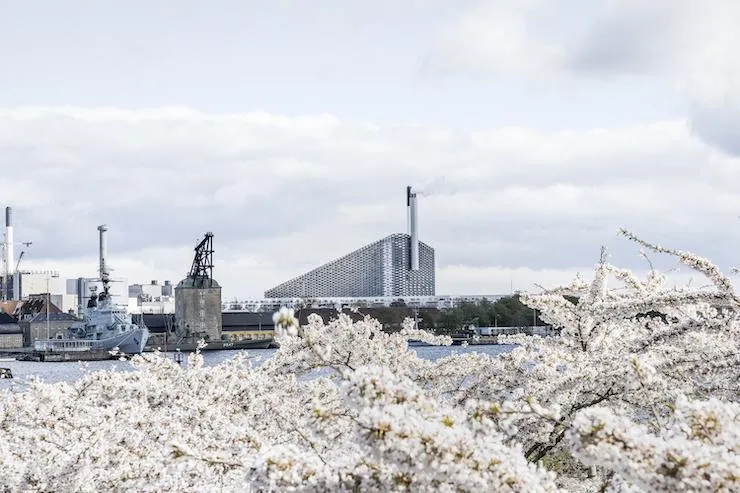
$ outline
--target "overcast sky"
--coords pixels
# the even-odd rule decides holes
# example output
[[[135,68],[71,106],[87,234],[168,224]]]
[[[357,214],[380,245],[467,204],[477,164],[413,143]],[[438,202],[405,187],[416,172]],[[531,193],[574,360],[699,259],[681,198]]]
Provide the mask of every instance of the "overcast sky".
[[[615,234],[625,226],[648,240],[700,253],[726,268],[737,265],[740,228],[740,4],[737,0],[488,0],[390,0],[34,1],[0,0],[0,203],[15,207],[16,241],[34,241],[23,260],[25,268],[54,268],[64,277],[96,275],[97,224],[109,224],[109,263],[132,283],[154,279],[179,281],[191,267],[193,248],[207,230],[215,233],[215,272],[225,299],[259,297],[270,287],[386,235],[406,231],[405,185],[419,188],[420,238],[437,250],[437,294],[491,294],[566,282],[577,272],[589,272],[606,244],[617,264],[645,269],[636,247]]]

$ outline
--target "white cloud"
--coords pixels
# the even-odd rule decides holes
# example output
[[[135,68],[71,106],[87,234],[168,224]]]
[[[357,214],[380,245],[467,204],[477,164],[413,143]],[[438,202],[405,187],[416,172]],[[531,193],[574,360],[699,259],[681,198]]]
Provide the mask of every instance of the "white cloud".
[[[535,22],[553,11],[553,3],[540,0],[526,0],[515,2],[502,0],[472,2],[460,15],[442,29],[433,51],[426,60],[425,69],[442,73],[454,73],[462,70],[503,75],[510,74],[533,76],[558,67],[565,52],[556,44],[549,44]]]
[[[469,295],[489,294],[493,295],[508,294],[518,291],[538,292],[542,289],[549,289],[569,284],[578,274],[585,280],[590,281],[593,277],[593,266],[585,266],[581,268],[563,269],[543,269],[491,267],[479,268],[456,265],[451,265],[439,270],[438,275],[442,283],[451,289],[450,293]],[[685,286],[690,283],[695,286],[704,286],[709,282],[701,276],[688,272],[675,271],[669,273],[666,282],[666,286]],[[649,272],[643,269],[637,269],[633,272],[641,279],[646,279]],[[612,286],[617,287],[619,283],[613,281]]]
[[[179,281],[191,266],[193,247],[206,231],[215,232],[215,273],[227,298],[260,296],[265,289],[388,234],[405,230],[405,185],[429,186],[430,194],[420,199],[421,238],[436,248],[439,269],[438,293],[501,289],[513,275],[518,286],[548,272],[574,272],[605,243],[619,254],[636,250],[615,236],[616,227],[628,226],[650,239],[679,247],[694,248],[724,265],[734,264],[728,245],[740,237],[735,226],[740,204],[734,189],[740,175],[738,161],[715,151],[693,136],[686,121],[671,121],[615,128],[548,132],[508,126],[473,132],[416,125],[380,125],[339,119],[330,115],[288,117],[264,113],[210,114],[184,108],[130,110],[111,108],[25,108],[0,110],[0,168],[10,171],[0,176],[5,203],[16,207],[16,239],[34,241],[24,260],[27,267],[56,267],[67,277],[94,274],[98,224],[109,224],[109,257],[118,274],[143,283],[151,279]],[[624,258],[628,264],[637,262],[632,254]]]
[[[677,88],[685,92],[692,101],[708,105],[727,103],[728,96],[736,102],[740,96],[740,61],[736,56],[736,48],[740,40],[740,34],[736,28],[740,20],[740,4],[732,0],[717,0],[709,3],[696,0],[658,0],[649,2],[631,1],[610,2],[605,12],[594,19],[585,36],[579,40],[573,51],[576,68],[587,70],[666,75],[673,80]]]
[[[740,35],[736,27],[740,19],[740,4],[732,0],[703,1],[699,0],[655,0],[648,2],[637,0],[558,1],[530,0],[522,2],[494,1],[473,2],[441,30],[437,42],[429,56],[433,67],[441,71],[492,73],[499,75],[553,76],[569,70],[600,72],[623,76],[637,74],[666,74],[676,78],[677,85],[689,92],[694,99],[717,102],[725,99],[729,90],[736,97],[740,73],[740,62],[734,54]]]
[[[717,0],[709,2],[698,0],[622,0],[541,2],[532,0],[524,3],[496,1],[476,3],[448,24],[439,36],[438,43],[429,56],[429,67],[442,73],[486,74],[505,79],[513,77],[530,87],[556,88],[564,92],[582,90],[590,82],[598,81],[607,84],[602,88],[604,100],[610,99],[609,90],[619,91],[623,83],[638,78],[638,85],[653,85],[661,88],[659,92],[673,94],[692,121],[692,129],[709,143],[731,154],[739,155],[740,125],[740,58],[736,55],[740,42],[740,3],[734,0]]]
[[[16,208],[16,239],[35,241],[23,262],[60,269],[67,277],[94,273],[98,223],[109,223],[110,259],[120,274],[144,283],[153,278],[179,280],[189,268],[193,247],[207,230],[216,233],[216,274],[227,296],[258,296],[267,288],[383,236],[406,229],[404,186],[420,187],[421,238],[436,248],[439,271],[438,293],[505,290],[511,276],[521,286],[536,278],[556,280],[583,267],[605,243],[628,265],[639,265],[632,246],[616,237],[615,230],[622,225],[660,243],[696,250],[726,266],[739,263],[732,257],[738,229],[740,168],[740,58],[734,57],[740,34],[740,3],[733,0],[588,1],[420,0],[405,2],[381,1],[342,5],[280,2],[245,20],[243,4],[199,11],[200,38],[191,37],[191,20],[174,22],[154,8],[148,26],[140,26],[129,11],[92,10],[74,26],[81,39],[101,39],[92,50],[56,35],[57,24],[40,25],[30,34],[4,30],[8,47],[21,38],[35,40],[31,55],[0,51],[17,69],[18,79],[6,79],[2,99],[12,106],[20,102],[113,101],[122,107],[39,106],[0,108],[0,182],[4,202]],[[185,101],[202,108],[307,108],[316,114],[280,115],[270,111],[207,111],[185,106],[126,109],[146,102]],[[412,78],[438,28],[436,43],[425,60],[426,78]],[[120,30],[102,39],[95,28],[117,19]],[[455,78],[434,79],[437,74],[476,74],[475,83]],[[375,122],[320,113],[329,109],[343,115],[374,115]],[[132,43],[152,50],[132,53]]]

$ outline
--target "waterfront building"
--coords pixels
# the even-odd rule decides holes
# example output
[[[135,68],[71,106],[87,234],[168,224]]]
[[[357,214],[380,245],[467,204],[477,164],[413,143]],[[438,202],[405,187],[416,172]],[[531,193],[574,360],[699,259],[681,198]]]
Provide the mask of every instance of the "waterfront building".
[[[265,298],[271,298],[369,297],[433,296],[435,292],[435,256],[433,248],[419,240],[417,202],[417,194],[408,186],[406,192],[406,203],[409,229],[408,234],[392,234],[285,282],[265,291]]]
[[[419,243],[419,268],[415,270],[410,269],[410,236],[405,234],[393,234],[277,286],[265,292],[265,298],[278,298],[295,297],[304,298],[327,297],[389,297],[435,295],[435,268],[434,249],[423,243]]]

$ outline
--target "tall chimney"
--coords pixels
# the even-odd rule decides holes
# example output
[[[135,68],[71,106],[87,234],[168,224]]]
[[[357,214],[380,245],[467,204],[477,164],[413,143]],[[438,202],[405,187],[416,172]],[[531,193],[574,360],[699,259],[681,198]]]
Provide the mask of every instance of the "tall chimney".
[[[5,241],[6,254],[5,263],[6,261],[5,271],[8,275],[12,275],[14,268],[14,253],[13,248],[14,245],[12,218],[12,208],[8,205],[6,208],[6,230]]]
[[[417,194],[413,192],[411,186],[407,186],[407,204],[409,219],[410,249],[410,270],[419,270],[419,243],[418,226],[417,203]]]
[[[99,246],[100,278],[103,280],[107,280],[108,274],[106,267],[107,247],[107,239],[105,234],[108,229],[106,225],[101,225],[97,228],[99,232]]]

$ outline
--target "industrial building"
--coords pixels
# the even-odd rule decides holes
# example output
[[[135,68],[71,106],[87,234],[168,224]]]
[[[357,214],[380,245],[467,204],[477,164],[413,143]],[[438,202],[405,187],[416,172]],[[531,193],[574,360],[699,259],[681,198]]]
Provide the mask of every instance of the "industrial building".
[[[27,248],[33,243],[28,241],[16,242],[14,237],[13,216],[13,209],[9,205],[5,210],[5,225],[4,240],[2,244],[2,274],[0,278],[0,302],[5,301],[25,300],[31,295],[42,294],[49,296],[52,303],[65,311],[74,310],[76,306],[76,295],[66,291],[62,285],[58,271],[51,270],[34,270],[20,269]],[[21,246],[20,254],[15,258],[16,246]]]
[[[21,249],[21,253],[16,260],[14,255],[16,243],[14,239],[13,216],[12,208],[8,206],[5,210],[5,225],[4,240],[2,243],[2,276],[0,276],[0,301],[12,300],[21,298],[20,276],[16,274],[25,251]],[[31,242],[22,242],[19,244],[27,247],[31,245]]]
[[[419,240],[417,195],[410,186],[406,188],[406,203],[409,230],[408,234],[392,234],[306,273],[270,289],[265,292],[265,298],[371,297],[433,296],[435,292],[435,256],[433,248]]]
[[[148,284],[133,284],[128,286],[128,312],[132,314],[163,314],[175,312],[175,306],[174,287],[170,280],[166,280],[161,285],[158,280],[153,280]]]
[[[163,297],[170,297],[174,295],[173,286],[170,280],[165,280],[163,284],[160,284],[158,280],[153,280],[148,284],[133,284],[128,286],[128,298],[137,298],[142,302],[147,302],[158,301]]]

